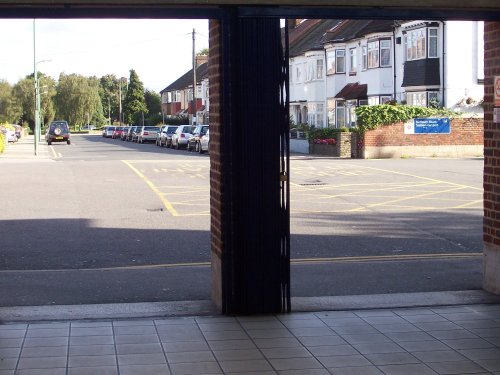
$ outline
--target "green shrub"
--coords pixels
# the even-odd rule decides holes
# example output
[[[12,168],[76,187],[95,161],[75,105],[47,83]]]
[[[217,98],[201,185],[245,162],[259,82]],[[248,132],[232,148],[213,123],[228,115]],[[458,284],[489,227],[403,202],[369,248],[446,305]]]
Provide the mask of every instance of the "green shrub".
[[[358,127],[361,132],[374,129],[384,125],[388,125],[400,122],[406,122],[414,118],[439,117],[457,117],[459,114],[443,108],[439,109],[415,106],[399,105],[385,105],[361,106],[356,108],[357,124]]]
[[[315,129],[311,129],[308,133],[308,139],[310,143],[314,143],[316,142],[314,141],[335,139],[337,142],[338,138],[338,134],[342,132],[349,132],[349,128],[313,128]]]

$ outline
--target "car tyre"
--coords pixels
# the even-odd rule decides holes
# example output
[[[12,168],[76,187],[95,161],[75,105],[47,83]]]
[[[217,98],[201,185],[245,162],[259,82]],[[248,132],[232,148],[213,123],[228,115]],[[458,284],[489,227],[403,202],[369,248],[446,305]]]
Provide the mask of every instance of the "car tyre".
[[[188,141],[186,145],[186,149],[189,153],[191,151],[190,142]]]
[[[71,141],[69,140],[67,140],[67,144],[70,145],[71,143]]]
[[[179,143],[178,140],[175,146],[175,149],[178,150],[179,150]]]
[[[203,154],[204,152],[201,146],[201,143],[198,143],[197,145],[199,154]]]
[[[49,144],[47,145],[51,145],[52,142],[50,140],[46,142]]]

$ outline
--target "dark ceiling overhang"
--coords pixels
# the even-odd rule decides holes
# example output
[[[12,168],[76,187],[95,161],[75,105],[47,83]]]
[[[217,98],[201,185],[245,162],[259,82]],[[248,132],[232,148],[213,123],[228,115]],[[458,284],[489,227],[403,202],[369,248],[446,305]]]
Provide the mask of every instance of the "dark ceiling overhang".
[[[367,84],[351,83],[347,83],[335,96],[336,99],[352,100],[357,99],[367,99]]]

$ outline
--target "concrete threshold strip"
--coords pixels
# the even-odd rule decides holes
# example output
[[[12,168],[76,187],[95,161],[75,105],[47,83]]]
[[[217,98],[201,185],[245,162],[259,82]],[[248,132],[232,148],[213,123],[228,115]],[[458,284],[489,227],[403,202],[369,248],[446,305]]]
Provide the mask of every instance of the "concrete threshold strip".
[[[180,301],[145,303],[95,304],[88,305],[28,306],[0,307],[0,325],[18,322],[29,322],[79,320],[100,320],[143,319],[197,316],[216,316],[221,315],[211,301],[205,300],[198,301]],[[460,291],[426,292],[364,295],[308,297],[292,297],[292,312],[296,313],[305,312],[339,311],[378,309],[385,309],[427,307],[491,304],[500,304],[500,297],[481,290]]]
[[[371,262],[394,261],[407,261],[430,260],[461,259],[482,257],[484,253],[442,253],[438,254],[418,254],[396,255],[364,256],[343,257],[292,259],[290,265],[304,265],[317,264],[340,263],[358,263]],[[88,272],[108,271],[131,270],[162,269],[175,268],[208,267],[212,266],[210,262],[194,262],[190,263],[155,264],[147,265],[123,266],[95,268],[77,268],[30,270],[1,270],[0,274],[11,273],[42,273],[65,272],[71,272],[75,271]]]

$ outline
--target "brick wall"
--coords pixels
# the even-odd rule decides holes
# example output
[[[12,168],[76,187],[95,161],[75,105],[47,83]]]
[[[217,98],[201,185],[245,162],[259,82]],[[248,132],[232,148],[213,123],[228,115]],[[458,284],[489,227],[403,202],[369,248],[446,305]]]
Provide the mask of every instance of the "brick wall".
[[[353,141],[353,144],[361,144],[363,148],[355,153],[358,157],[373,158],[385,158],[438,156],[443,157],[456,157],[479,156],[483,156],[484,132],[484,124],[483,119],[477,118],[467,118],[463,119],[451,119],[451,130],[450,134],[404,134],[404,123],[383,126],[374,130],[367,131],[362,138],[361,142]]]
[[[210,200],[211,222],[211,240],[212,262],[212,298],[216,305],[221,309],[222,299],[222,262],[221,258],[222,252],[222,217],[223,193],[222,188],[223,174],[220,142],[222,129],[221,124],[221,65],[220,22],[217,20],[209,20],[209,44],[210,48],[208,70],[210,85],[210,146]]]
[[[500,295],[500,170],[500,124],[493,123],[493,76],[500,76],[500,22],[485,22],[485,88],[484,147],[484,212],[483,231],[484,247],[483,288]]]

